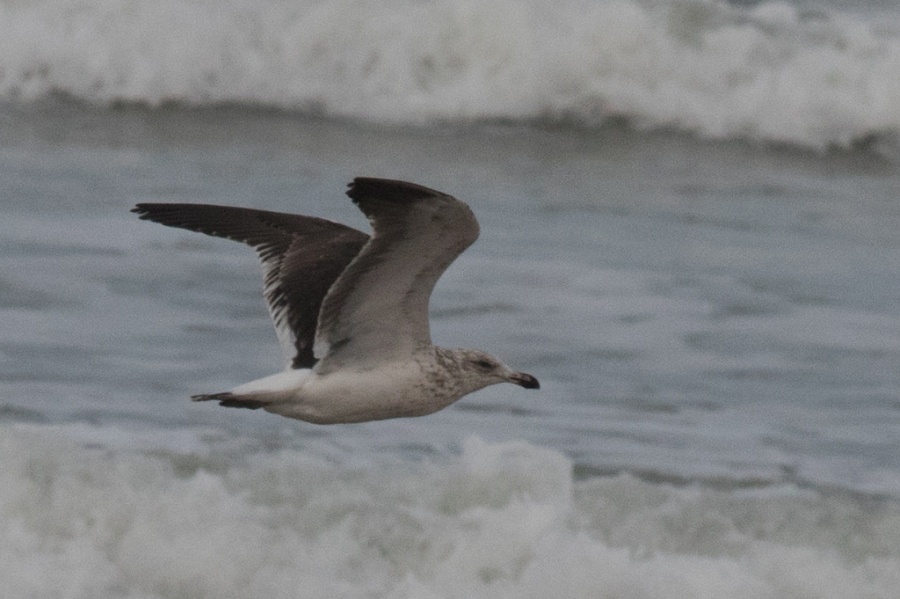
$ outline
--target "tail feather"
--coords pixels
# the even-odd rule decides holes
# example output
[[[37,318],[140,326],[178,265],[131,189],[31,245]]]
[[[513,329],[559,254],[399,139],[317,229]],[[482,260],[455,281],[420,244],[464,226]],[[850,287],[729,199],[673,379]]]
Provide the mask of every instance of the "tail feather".
[[[222,393],[205,394],[195,395],[191,396],[192,401],[198,402],[203,401],[218,401],[220,406],[235,408],[241,408],[254,410],[262,408],[267,402],[257,399],[253,399],[236,395],[230,392],[220,392]]]

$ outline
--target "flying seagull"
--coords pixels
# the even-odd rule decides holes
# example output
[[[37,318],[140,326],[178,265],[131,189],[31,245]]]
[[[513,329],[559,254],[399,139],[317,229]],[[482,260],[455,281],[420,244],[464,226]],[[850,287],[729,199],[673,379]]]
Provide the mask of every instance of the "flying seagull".
[[[477,239],[480,228],[470,208],[452,196],[409,182],[361,177],[353,180],[346,193],[372,223],[373,235],[321,218],[244,208],[197,204],[141,203],[132,210],[142,219],[246,243],[257,251],[264,270],[264,295],[289,364],[285,371],[240,385],[231,391],[191,396],[194,401],[214,400],[226,407],[258,409],[317,424],[346,423],[426,415],[447,407],[465,395],[493,384],[509,382],[531,390],[539,388],[539,381],[530,374],[516,372],[488,353],[472,349],[448,349],[432,345],[428,313],[429,300],[436,282],[452,261]]]

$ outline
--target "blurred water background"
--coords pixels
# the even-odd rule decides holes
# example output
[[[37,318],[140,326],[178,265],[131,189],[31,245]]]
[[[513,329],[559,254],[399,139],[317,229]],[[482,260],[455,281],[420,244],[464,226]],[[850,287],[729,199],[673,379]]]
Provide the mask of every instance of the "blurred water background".
[[[900,577],[900,12],[890,1],[724,2],[652,0],[310,2],[58,0],[2,0],[0,9],[0,582],[3,597],[343,597],[896,598]],[[318,215],[366,229],[365,219],[341,192],[354,175],[402,177],[467,200],[482,223],[482,237],[441,279],[432,302],[433,336],[440,345],[481,347],[541,379],[541,392],[494,386],[428,418],[325,427],[187,401],[189,394],[222,390],[280,369],[280,353],[261,295],[260,270],[252,251],[238,244],[140,222],[128,209],[142,201],[219,203]]]

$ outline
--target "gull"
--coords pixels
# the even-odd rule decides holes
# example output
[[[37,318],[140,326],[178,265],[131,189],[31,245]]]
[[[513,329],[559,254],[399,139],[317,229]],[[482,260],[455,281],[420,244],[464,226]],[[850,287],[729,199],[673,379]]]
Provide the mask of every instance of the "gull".
[[[373,235],[321,218],[245,208],[200,204],[142,203],[131,209],[142,219],[242,242],[255,249],[264,269],[264,295],[288,363],[285,371],[237,386],[230,391],[192,396],[193,401],[218,401],[220,406],[263,410],[286,417],[318,424],[349,423],[427,415],[445,408],[467,394],[497,383],[509,382],[527,389],[539,389],[539,381],[531,374],[515,371],[488,353],[473,349],[448,349],[432,345],[428,312],[429,302],[435,283],[447,268],[479,236],[479,225],[468,205],[449,195],[405,181],[360,177],[351,182],[346,193],[371,222]]]

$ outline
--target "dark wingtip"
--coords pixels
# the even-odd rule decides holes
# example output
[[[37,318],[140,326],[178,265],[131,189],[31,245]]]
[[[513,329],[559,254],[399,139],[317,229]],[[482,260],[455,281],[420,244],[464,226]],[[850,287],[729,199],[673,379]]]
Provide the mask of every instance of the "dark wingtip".
[[[158,204],[153,204],[139,203],[134,206],[130,211],[131,212],[137,214],[141,220],[151,220],[154,207],[161,206]]]
[[[406,181],[368,177],[356,177],[348,184],[347,195],[356,202],[363,198],[375,196],[379,198],[394,201],[403,201],[416,200],[437,195],[445,195],[440,192],[427,187]]]

